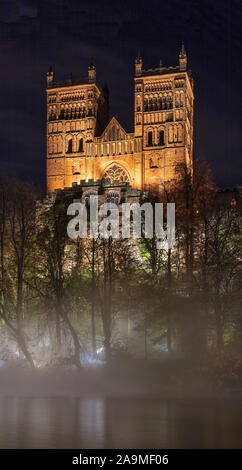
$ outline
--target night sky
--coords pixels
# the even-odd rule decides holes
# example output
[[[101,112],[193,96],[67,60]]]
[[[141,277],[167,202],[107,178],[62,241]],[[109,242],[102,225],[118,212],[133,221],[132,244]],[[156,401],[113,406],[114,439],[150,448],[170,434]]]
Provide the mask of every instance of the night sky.
[[[1,135],[0,171],[45,186],[45,121],[46,115],[45,100],[46,72],[52,63],[57,80],[69,78],[72,71],[73,78],[86,77],[88,64],[93,56],[96,64],[98,82],[102,85],[106,79],[110,90],[110,119],[114,114],[127,131],[131,131],[133,127],[133,86],[134,60],[140,48],[144,68],[157,67],[161,58],[164,66],[177,65],[182,40],[188,55],[188,67],[192,69],[195,85],[195,157],[206,160],[213,169],[216,183],[222,187],[233,187],[241,183],[241,145],[240,141],[241,125],[240,95],[242,82],[241,65],[241,43],[242,5],[240,1],[184,0],[117,0],[110,1],[94,0],[0,0],[0,82],[1,103],[0,107]]]

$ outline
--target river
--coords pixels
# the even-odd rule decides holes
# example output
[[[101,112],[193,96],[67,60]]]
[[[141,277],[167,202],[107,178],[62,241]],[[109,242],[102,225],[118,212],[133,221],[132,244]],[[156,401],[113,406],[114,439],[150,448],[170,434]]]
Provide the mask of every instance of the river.
[[[213,399],[198,398],[194,399],[124,398],[107,399],[103,398],[45,398],[28,398],[0,397],[0,448],[76,448],[80,449],[97,448],[134,448],[138,449],[147,448],[163,449],[176,448],[242,448],[242,428],[241,424],[242,408],[242,400],[229,398]]]

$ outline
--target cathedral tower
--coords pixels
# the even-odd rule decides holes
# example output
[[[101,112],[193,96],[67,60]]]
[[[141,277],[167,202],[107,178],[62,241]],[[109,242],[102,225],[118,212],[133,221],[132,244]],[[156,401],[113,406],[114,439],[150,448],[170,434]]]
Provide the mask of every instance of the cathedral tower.
[[[96,79],[96,70],[95,66],[92,62],[88,68],[88,76],[86,80],[75,80],[71,79],[61,82],[54,81],[54,74],[51,68],[47,75],[47,192],[50,193],[59,188],[63,188],[72,182],[85,178],[87,174],[92,178],[92,166],[90,161],[85,158],[88,144],[93,142],[94,136],[100,134],[108,122],[108,92],[106,87],[104,91],[98,86]]]
[[[163,67],[161,60],[158,67],[154,69],[142,70],[137,70],[137,58],[135,65],[136,74],[134,79],[135,83],[135,101],[134,116],[135,136],[142,136],[143,165],[143,180],[144,188],[147,189],[154,184],[159,185],[177,177],[177,171],[180,164],[186,164],[188,168],[192,171],[193,159],[193,103],[194,99],[193,90],[193,82],[190,71],[187,71],[187,57],[185,51],[183,44],[179,57],[179,65],[174,67]],[[138,60],[142,63],[141,59]]]

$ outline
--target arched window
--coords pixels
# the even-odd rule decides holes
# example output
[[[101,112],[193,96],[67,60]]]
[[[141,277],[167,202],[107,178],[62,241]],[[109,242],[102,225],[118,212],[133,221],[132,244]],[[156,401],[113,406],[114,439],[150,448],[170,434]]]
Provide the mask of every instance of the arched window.
[[[54,136],[53,139],[53,145],[54,149],[53,147],[53,152],[56,153],[58,152],[58,147],[57,136]]]
[[[147,144],[148,146],[152,146],[153,144],[153,135],[152,131],[149,131],[148,134],[148,139]]]
[[[140,112],[141,108],[141,99],[139,95],[137,97],[137,112]]]
[[[51,136],[48,141],[48,148],[49,154],[53,153],[53,140]]]
[[[108,180],[110,181],[110,184],[112,184],[116,181],[123,183],[128,182],[129,182],[129,179],[127,174],[125,170],[117,165],[115,164],[114,164],[106,170],[103,176],[103,181]]]
[[[107,196],[107,203],[112,203],[117,205],[118,207],[119,203],[119,194],[117,193],[108,193]]]
[[[179,92],[176,92],[175,95],[175,106],[178,107],[180,106],[180,99]]]
[[[79,141],[78,152],[83,152],[83,138],[80,138]]]
[[[165,145],[164,138],[164,130],[160,130],[159,133],[159,146],[161,146]]]
[[[172,143],[173,141],[173,127],[171,124],[169,127],[169,142]]]
[[[58,153],[62,153],[63,148],[62,147],[62,136],[59,135],[58,138]]]
[[[178,127],[178,142],[182,142],[183,140],[183,128],[182,124],[179,124]]]
[[[172,109],[173,107],[172,96],[171,92],[168,97],[168,105],[169,109]]]
[[[67,153],[72,153],[73,149],[72,151],[73,145],[72,138],[68,140],[67,145]]]
[[[174,129],[174,135],[173,133],[174,138],[174,142],[177,142],[177,137],[178,137],[177,133],[178,135],[177,131],[177,127],[175,124]]]

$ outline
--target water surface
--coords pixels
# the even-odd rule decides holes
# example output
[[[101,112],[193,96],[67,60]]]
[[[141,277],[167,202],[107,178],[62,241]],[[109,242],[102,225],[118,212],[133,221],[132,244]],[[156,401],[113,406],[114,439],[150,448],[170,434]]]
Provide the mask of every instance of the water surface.
[[[118,448],[158,448],[162,449],[171,448],[242,448],[242,428],[241,424],[242,408],[242,400],[236,399],[182,399],[178,400],[170,399],[137,399],[117,398],[113,399],[55,398],[6,398],[0,397],[0,448]]]

